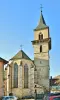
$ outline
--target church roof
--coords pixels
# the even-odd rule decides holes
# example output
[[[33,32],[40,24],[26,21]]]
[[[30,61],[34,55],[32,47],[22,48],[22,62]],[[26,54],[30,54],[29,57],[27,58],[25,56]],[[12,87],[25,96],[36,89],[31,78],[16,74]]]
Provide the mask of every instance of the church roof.
[[[0,62],[4,62],[2,63],[6,64],[8,63],[8,61],[0,57]]]
[[[41,12],[40,19],[38,25],[34,30],[36,31],[42,29],[49,27],[47,26],[43,16],[42,11]]]
[[[20,50],[15,56],[10,59],[11,60],[20,59],[24,59],[31,60],[23,50]]]

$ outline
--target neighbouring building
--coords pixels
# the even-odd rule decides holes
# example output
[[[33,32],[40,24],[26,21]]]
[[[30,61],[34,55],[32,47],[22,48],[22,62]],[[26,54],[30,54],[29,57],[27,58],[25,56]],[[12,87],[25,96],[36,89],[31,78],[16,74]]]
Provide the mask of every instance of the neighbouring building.
[[[59,76],[55,76],[53,79],[51,76],[50,83],[50,91],[54,93],[57,92],[59,92],[60,94],[60,75],[57,75]]]
[[[9,62],[4,59],[0,57],[0,96],[1,98],[4,94],[4,65],[8,63]]]
[[[34,96],[35,91],[38,94],[46,92],[49,92],[49,79],[50,75],[49,77],[50,72],[49,59],[49,51],[51,48],[51,39],[49,31],[49,26],[47,26],[43,16],[42,11],[41,12],[40,19],[38,25],[34,30],[34,41],[33,39],[32,43],[34,50],[34,61],[28,57],[26,53],[22,50],[18,52],[15,56],[10,59],[8,64],[7,65],[7,94],[8,96],[11,92],[12,93],[17,96],[20,97],[30,96]]]

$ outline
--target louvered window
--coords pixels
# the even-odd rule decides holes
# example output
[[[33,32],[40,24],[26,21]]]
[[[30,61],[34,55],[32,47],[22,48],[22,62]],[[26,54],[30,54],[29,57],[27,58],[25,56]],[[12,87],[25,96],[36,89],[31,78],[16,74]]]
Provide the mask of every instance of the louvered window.
[[[43,38],[43,34],[40,33],[39,36],[39,40],[42,40]]]

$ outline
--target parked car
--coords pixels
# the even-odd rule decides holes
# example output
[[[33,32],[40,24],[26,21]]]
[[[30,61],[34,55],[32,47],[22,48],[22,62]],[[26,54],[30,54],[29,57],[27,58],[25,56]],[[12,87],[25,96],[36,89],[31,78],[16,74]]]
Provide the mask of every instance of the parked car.
[[[44,95],[44,96],[43,100],[56,100],[60,100],[60,93],[51,93]],[[57,99],[55,99],[55,98],[56,98]]]
[[[56,96],[60,95],[60,93],[50,93],[49,96]]]
[[[60,100],[60,96],[59,95],[57,96],[51,96],[50,95],[49,100]]]
[[[2,100],[18,100],[18,97],[14,96],[4,96],[3,95]]]

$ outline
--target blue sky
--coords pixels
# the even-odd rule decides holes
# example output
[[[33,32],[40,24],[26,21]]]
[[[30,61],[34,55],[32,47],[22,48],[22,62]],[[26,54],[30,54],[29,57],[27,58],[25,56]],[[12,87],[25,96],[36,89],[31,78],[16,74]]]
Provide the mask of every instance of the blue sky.
[[[0,57],[2,57],[8,60],[13,56],[20,50],[20,46],[21,44],[23,45],[23,49],[30,57],[31,58],[33,59],[34,58],[33,51],[33,47],[31,41],[34,40],[34,34],[33,30],[37,25],[38,21],[40,17],[40,4],[44,5],[43,6],[43,13],[45,20],[47,24],[48,26],[49,24],[50,30],[50,35],[52,39],[52,50],[50,52],[50,69],[51,67],[50,71],[51,71],[50,75],[55,76],[55,75],[59,75],[60,73],[60,58],[59,60],[60,54],[60,0],[0,0]]]

